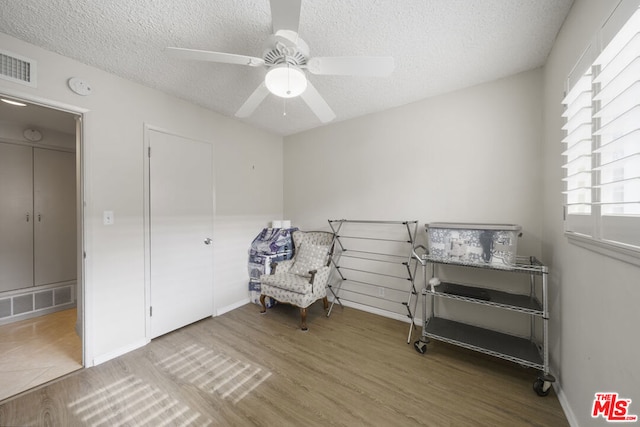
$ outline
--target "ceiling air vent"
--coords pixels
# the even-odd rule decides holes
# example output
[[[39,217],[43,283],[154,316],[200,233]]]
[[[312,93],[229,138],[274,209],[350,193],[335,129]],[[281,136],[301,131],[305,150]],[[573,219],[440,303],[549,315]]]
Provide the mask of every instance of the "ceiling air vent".
[[[36,77],[37,65],[36,61],[31,59],[20,56],[4,50],[0,50],[0,78],[17,83],[33,87],[37,87],[37,81]]]

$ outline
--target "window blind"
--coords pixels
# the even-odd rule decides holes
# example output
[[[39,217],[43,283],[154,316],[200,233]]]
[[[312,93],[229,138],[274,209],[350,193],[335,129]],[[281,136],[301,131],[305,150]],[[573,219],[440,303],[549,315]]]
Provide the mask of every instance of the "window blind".
[[[574,85],[563,100],[565,107],[563,116],[567,120],[563,128],[567,134],[562,141],[565,145],[563,166],[565,170],[564,179],[564,190],[566,210],[565,214],[566,227],[572,231],[591,236],[592,189],[592,75],[590,66],[585,73],[578,77]]]

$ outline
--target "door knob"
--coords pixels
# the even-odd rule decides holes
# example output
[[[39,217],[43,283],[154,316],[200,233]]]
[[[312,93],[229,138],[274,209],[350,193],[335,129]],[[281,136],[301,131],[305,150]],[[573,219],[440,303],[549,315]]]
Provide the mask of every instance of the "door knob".
[[[210,245],[212,243],[212,239],[210,238],[206,238],[204,241],[204,242],[206,245]]]

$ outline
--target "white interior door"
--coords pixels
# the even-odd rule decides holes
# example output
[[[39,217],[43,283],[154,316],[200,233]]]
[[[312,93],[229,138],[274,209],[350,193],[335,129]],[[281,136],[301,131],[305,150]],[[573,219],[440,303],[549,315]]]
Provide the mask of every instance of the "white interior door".
[[[151,339],[206,317],[213,315],[213,245],[211,241],[213,234],[213,154],[212,145],[149,129],[150,158],[149,163],[150,211],[150,269]]]
[[[77,274],[76,205],[76,153],[34,148],[34,260],[35,264],[34,273],[34,282],[36,286],[67,281],[76,280]]]
[[[33,286],[33,192],[32,169],[32,148],[5,143],[0,143],[0,291],[19,289]]]

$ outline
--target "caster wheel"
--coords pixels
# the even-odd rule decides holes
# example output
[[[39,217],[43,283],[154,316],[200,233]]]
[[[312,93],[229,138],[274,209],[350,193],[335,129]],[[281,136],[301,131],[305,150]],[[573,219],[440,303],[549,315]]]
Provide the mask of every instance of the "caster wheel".
[[[415,350],[421,354],[425,354],[427,350],[427,344],[419,340],[414,342],[414,346]]]
[[[534,391],[540,396],[542,397],[546,396],[550,393],[551,387],[551,383],[542,379],[539,378],[534,382],[533,387]]]

